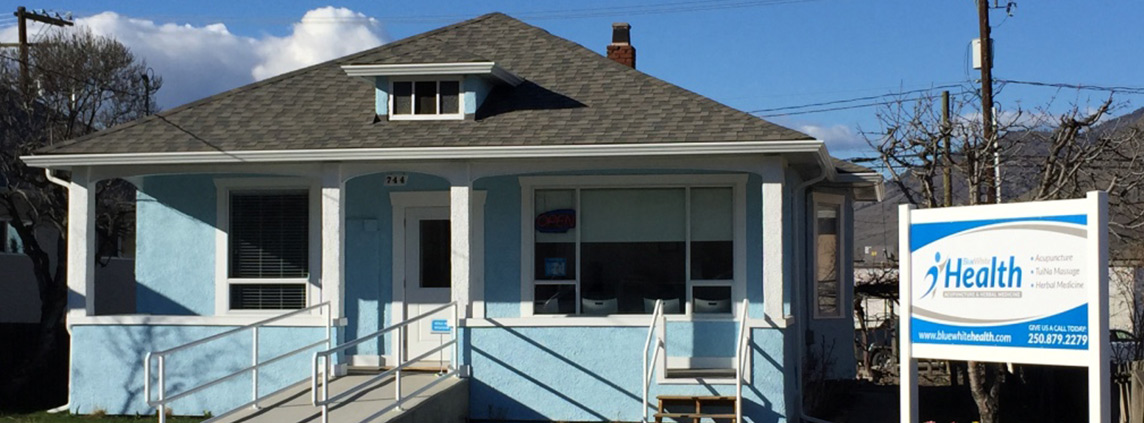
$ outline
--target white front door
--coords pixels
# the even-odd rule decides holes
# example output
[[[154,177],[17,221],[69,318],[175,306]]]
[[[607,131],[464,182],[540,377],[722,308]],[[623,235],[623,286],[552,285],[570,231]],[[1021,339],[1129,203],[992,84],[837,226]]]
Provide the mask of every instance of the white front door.
[[[412,207],[406,209],[405,220],[405,318],[412,318],[449,303],[451,299],[451,253],[449,207]],[[411,324],[407,331],[406,358],[414,358],[452,339],[451,332],[454,328],[453,311],[449,308]],[[429,365],[450,361],[450,347],[427,358],[422,362]]]

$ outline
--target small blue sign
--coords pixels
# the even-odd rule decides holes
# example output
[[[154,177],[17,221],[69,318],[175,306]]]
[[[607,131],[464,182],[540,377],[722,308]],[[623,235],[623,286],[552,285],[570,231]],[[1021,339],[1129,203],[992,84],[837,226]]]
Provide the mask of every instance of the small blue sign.
[[[449,326],[447,319],[433,319],[431,322],[431,333],[450,333],[451,329]]]
[[[545,258],[545,277],[565,277],[567,274],[567,260],[564,258]]]

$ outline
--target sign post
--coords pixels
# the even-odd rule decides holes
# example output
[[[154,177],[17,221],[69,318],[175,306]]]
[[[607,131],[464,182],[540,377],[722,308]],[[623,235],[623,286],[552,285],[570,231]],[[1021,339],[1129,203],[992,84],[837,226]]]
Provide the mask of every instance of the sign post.
[[[1108,292],[1107,195],[1102,192],[1090,192],[1085,199],[916,210],[904,204],[900,209],[900,270],[901,422],[918,422],[917,385],[917,358],[1089,367],[1089,422],[1107,422],[1110,418],[1108,331]]]

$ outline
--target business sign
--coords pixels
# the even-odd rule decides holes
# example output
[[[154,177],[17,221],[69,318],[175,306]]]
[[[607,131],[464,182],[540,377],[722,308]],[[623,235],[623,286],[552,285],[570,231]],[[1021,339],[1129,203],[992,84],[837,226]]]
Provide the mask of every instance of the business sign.
[[[535,220],[535,226],[538,231],[544,233],[565,233],[576,226],[576,212],[572,209],[557,209],[540,214]]]
[[[1093,376],[1105,375],[1108,358],[1107,307],[1107,202],[1105,193],[1092,192],[1085,199],[916,210],[903,206],[900,215],[900,285],[903,380],[903,391],[913,382],[917,358],[1076,366],[1088,366]],[[1107,381],[1089,380],[1092,387],[1107,385]],[[903,392],[903,406],[911,394]],[[1097,396],[1105,389],[1093,389]]]
[[[448,323],[448,319],[432,319],[431,322],[430,332],[433,334],[446,334],[450,333],[451,329]]]
[[[920,211],[911,218],[910,241],[912,300],[910,335],[915,346],[915,356],[922,357],[919,348],[926,345],[953,345],[1074,350],[1090,349],[1088,308],[1091,301],[1087,285],[1087,214],[1080,214],[946,221],[919,223],[926,216]],[[1013,357],[1006,361],[1021,362],[1023,358]]]

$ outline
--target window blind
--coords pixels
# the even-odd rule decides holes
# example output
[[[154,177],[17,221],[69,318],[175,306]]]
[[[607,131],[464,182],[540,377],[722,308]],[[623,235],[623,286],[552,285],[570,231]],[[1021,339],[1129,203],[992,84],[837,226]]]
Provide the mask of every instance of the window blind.
[[[299,309],[305,307],[306,301],[306,285],[302,283],[288,283],[284,284],[230,284],[230,308],[236,310],[285,309]]]
[[[308,194],[304,189],[278,192],[240,192],[231,194],[229,245],[230,249],[229,274],[231,278],[304,278],[309,276],[309,237]]]

